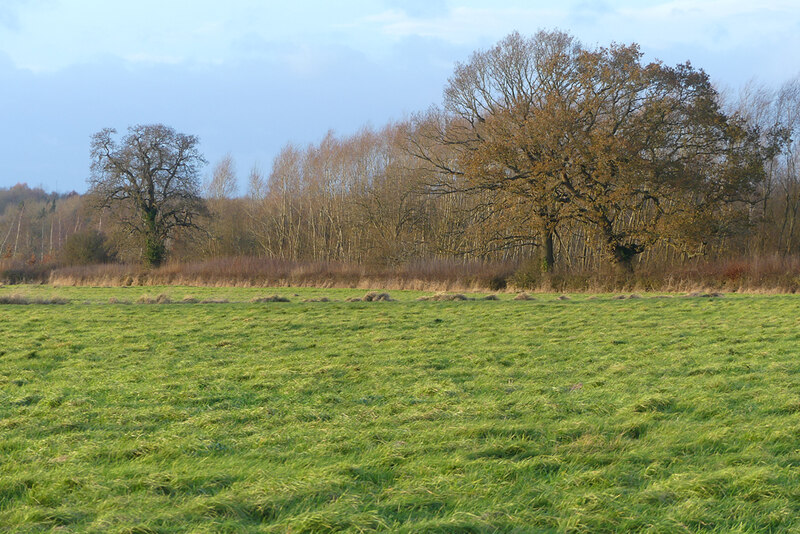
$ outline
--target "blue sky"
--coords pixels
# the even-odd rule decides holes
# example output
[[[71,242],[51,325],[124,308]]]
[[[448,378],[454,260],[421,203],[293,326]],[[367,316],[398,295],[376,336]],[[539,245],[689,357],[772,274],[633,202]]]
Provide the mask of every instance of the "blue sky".
[[[371,1],[141,0],[0,0],[0,187],[22,182],[49,190],[85,192],[90,134],[108,126],[123,130],[131,124],[161,122],[199,137],[210,167],[228,152],[236,161],[241,183],[254,164],[269,173],[273,157],[287,141],[303,144],[319,140],[330,128],[345,135],[368,123],[376,127],[440,102],[443,87],[456,61],[466,60],[472,51],[489,46],[513,30],[529,35],[541,28],[567,30],[586,44],[639,43],[647,56],[673,64],[688,60],[705,69],[720,86],[735,90],[752,78],[774,87],[800,73],[800,1],[788,0],[538,1],[380,0]]]

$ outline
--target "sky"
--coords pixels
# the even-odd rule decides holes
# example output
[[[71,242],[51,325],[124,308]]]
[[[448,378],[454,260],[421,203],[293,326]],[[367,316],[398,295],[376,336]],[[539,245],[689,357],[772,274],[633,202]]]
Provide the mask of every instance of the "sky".
[[[441,102],[443,89],[457,62],[468,60],[472,51],[486,49],[514,30],[528,36],[543,28],[567,31],[588,46],[638,42],[648,60],[659,59],[670,65],[687,61],[707,71],[718,87],[732,92],[752,81],[775,87],[800,74],[800,0],[577,0],[551,1],[385,0],[319,1],[299,0],[0,0],[0,188],[23,182],[52,191],[86,191],[91,134],[109,126],[123,132],[130,125],[160,123],[199,137],[208,164],[204,176],[228,153],[234,158],[241,185],[254,165],[268,175],[275,155],[290,141],[302,146],[319,141],[330,129],[345,136],[366,125],[377,128]]]

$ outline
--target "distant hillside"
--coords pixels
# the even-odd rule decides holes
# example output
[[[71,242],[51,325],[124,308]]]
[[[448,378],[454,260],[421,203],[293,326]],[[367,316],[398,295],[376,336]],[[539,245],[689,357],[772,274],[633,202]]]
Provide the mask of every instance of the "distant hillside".
[[[77,195],[79,193],[73,192],[64,194],[54,193],[48,193],[40,188],[31,188],[25,183],[19,183],[9,188],[0,188],[0,218],[4,215],[9,208],[14,209],[22,202],[28,204],[38,202],[43,202],[55,199],[57,200]]]

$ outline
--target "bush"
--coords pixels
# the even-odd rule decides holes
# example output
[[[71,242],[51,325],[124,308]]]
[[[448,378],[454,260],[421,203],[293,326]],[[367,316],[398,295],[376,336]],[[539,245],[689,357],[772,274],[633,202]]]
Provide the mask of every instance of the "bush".
[[[543,282],[544,276],[541,260],[537,258],[530,258],[522,263],[509,279],[509,281],[514,287],[524,289],[530,289],[539,288]]]
[[[87,230],[70,235],[66,241],[61,252],[61,258],[63,263],[69,265],[82,265],[102,263],[108,263],[114,260],[115,256],[104,233],[94,230]]]
[[[0,284],[9,284],[46,283],[53,267],[39,263],[33,264],[16,261],[14,262],[7,262],[4,264],[0,264]]]
[[[506,289],[508,284],[506,277],[501,275],[497,275],[489,279],[488,288],[493,291],[498,291]]]

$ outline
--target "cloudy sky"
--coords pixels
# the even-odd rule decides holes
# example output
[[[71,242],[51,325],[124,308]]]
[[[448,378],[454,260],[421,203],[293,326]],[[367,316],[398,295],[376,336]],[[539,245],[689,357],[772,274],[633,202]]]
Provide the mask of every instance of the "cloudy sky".
[[[242,180],[254,164],[268,173],[274,155],[288,142],[314,143],[330,129],[347,135],[365,124],[378,126],[440,102],[445,83],[456,61],[466,60],[472,51],[487,47],[514,30],[530,35],[537,30],[558,28],[572,33],[587,45],[638,42],[647,56],[673,64],[687,60],[705,69],[720,86],[734,90],[752,79],[775,87],[800,73],[800,3],[796,0],[568,0],[562,1],[370,0],[315,1],[225,0],[0,0],[0,188],[22,182],[56,191],[84,190],[89,165],[88,148],[91,134],[107,126],[123,130],[132,124],[161,122],[200,137],[204,154],[212,165],[228,152],[235,160]]]

